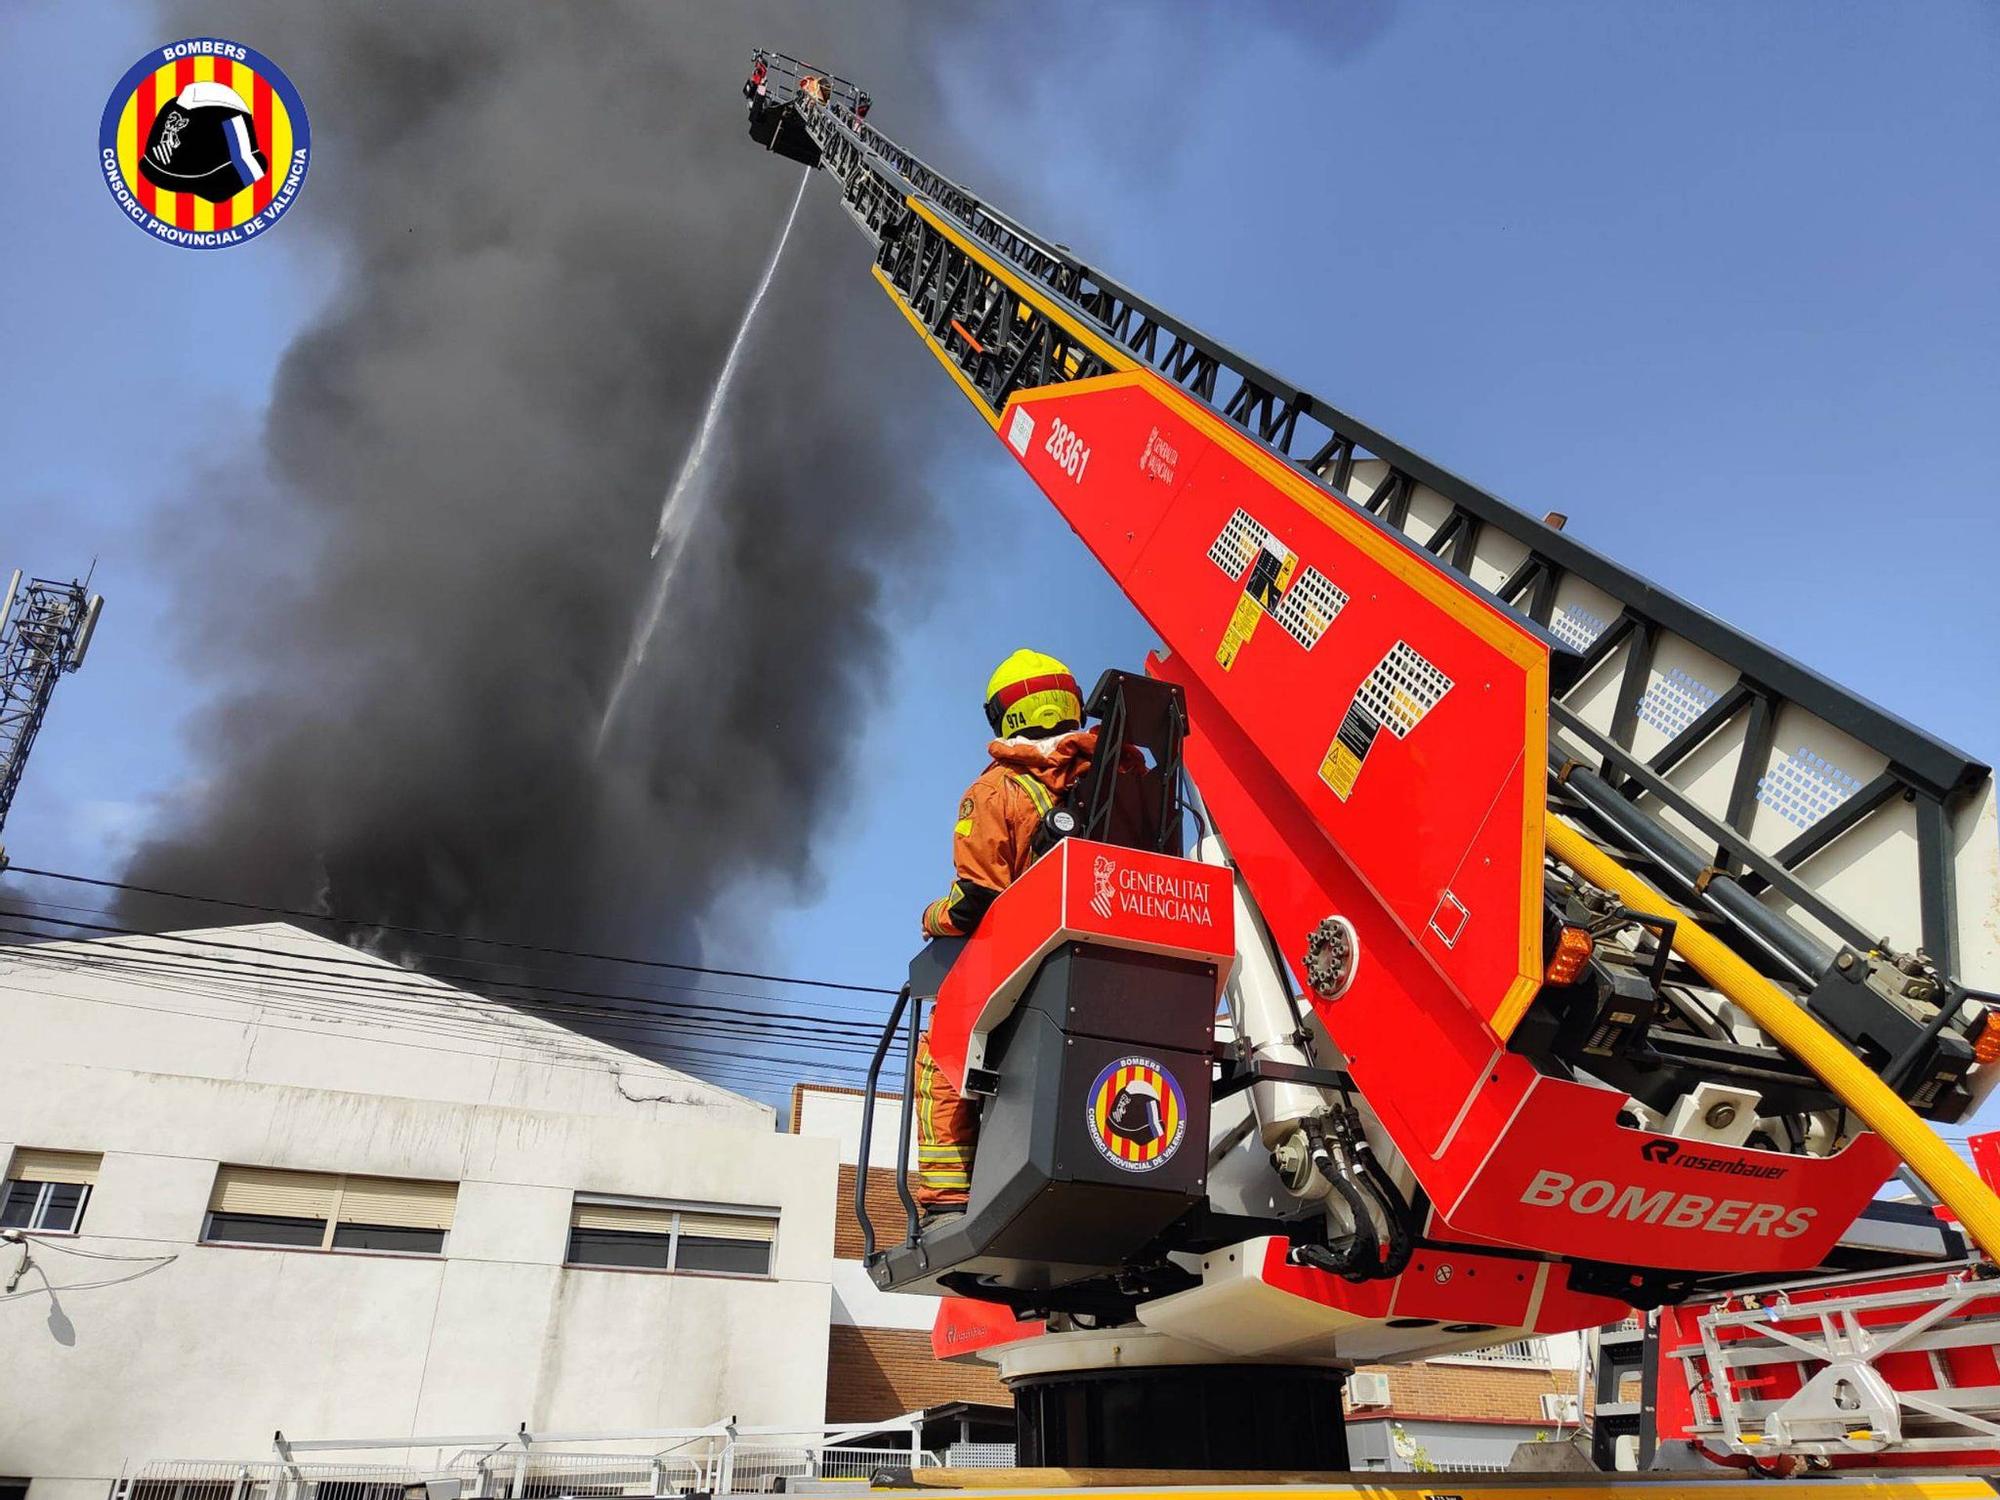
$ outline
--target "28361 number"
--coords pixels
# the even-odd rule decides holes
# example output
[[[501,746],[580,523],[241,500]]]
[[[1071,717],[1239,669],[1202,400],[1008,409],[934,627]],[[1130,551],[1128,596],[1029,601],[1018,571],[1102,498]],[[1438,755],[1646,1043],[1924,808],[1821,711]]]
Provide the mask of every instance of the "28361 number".
[[[1073,480],[1079,483],[1092,452],[1077,434],[1058,418],[1052,420],[1049,434],[1043,448]]]

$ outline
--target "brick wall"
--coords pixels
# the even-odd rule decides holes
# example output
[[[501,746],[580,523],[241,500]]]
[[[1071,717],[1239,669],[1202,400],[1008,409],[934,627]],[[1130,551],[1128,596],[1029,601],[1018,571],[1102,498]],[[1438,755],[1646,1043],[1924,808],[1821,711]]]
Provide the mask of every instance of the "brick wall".
[[[877,1420],[931,1406],[958,1401],[1011,1406],[1012,1397],[989,1364],[942,1363],[933,1357],[928,1330],[861,1329],[837,1324],[830,1331],[826,1420],[831,1423]]]
[[[906,1213],[896,1189],[894,1174],[886,1168],[870,1168],[868,1172],[867,1197],[869,1213],[875,1228],[878,1246],[902,1243],[908,1235]],[[862,1240],[860,1224],[853,1210],[855,1166],[843,1163],[839,1168],[837,1194],[834,1254],[836,1258],[859,1261],[862,1257]]]
[[[1349,1408],[1350,1417],[1357,1420],[1389,1418],[1551,1425],[1542,1413],[1540,1397],[1545,1394],[1575,1395],[1575,1372],[1482,1365],[1417,1364],[1397,1366],[1363,1367],[1389,1376],[1390,1407]]]

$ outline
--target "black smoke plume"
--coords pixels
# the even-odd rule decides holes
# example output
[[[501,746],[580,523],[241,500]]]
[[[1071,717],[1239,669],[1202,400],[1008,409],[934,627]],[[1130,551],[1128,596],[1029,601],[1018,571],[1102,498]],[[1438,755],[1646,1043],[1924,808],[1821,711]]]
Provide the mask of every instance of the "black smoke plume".
[[[867,280],[867,250],[822,180],[811,187],[717,442],[718,476],[611,754],[594,756],[595,731],[649,582],[655,517],[799,176],[746,139],[738,90],[752,45],[783,46],[863,77],[883,113],[914,122],[932,113],[927,61],[900,7],[482,3],[257,7],[176,17],[188,33],[224,34],[264,50],[299,84],[314,125],[314,158],[302,201],[273,233],[328,269],[323,308],[282,358],[257,465],[212,477],[176,519],[175,548],[197,648],[225,674],[195,733],[196,785],[131,861],[128,880],[479,935],[673,955],[694,951],[696,924],[743,879],[812,881],[813,838],[846,780],[880,681],[886,638],[929,501],[896,415],[917,408],[927,426],[971,432]],[[141,900],[126,915],[152,928],[215,921],[214,910]]]

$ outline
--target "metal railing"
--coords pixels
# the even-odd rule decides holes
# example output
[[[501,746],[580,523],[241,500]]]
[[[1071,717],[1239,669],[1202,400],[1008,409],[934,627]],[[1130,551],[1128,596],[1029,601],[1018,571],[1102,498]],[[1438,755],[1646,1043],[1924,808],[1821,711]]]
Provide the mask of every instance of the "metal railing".
[[[1536,1338],[1512,1341],[1483,1348],[1432,1357],[1431,1363],[1463,1363],[1541,1368],[1550,1368],[1552,1364],[1548,1340]]]
[[[400,1500],[413,1472],[402,1465],[352,1464],[287,1465],[280,1461],[174,1460],[132,1466],[113,1486],[113,1500]]]
[[[279,1433],[274,1460],[152,1460],[130,1465],[112,1488],[111,1500],[402,1500],[407,1486],[434,1480],[456,1480],[466,1500],[552,1500],[556,1497],[650,1497],[776,1493],[806,1482],[865,1482],[879,1468],[940,1467],[945,1457],[922,1449],[920,1418],[912,1413],[881,1425],[849,1424],[816,1428],[740,1428],[735,1425],[597,1433],[532,1433],[524,1426],[513,1434],[294,1441]],[[304,1454],[366,1449],[398,1451],[406,1461],[392,1464],[307,1460]],[[967,1458],[968,1464],[993,1463],[993,1459]]]

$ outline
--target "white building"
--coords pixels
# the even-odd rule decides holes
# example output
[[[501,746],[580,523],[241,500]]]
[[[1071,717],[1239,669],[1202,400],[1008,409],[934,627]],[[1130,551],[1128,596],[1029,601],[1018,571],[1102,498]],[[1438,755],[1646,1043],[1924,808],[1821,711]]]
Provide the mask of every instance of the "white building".
[[[932,1353],[931,1332],[938,1308],[938,1298],[878,1290],[862,1265],[862,1231],[853,1209],[853,1188],[859,1155],[863,1099],[857,1090],[803,1083],[793,1091],[791,1128],[795,1135],[831,1143],[839,1155],[839,1189],[835,1225],[827,1415],[829,1422],[871,1421],[897,1413],[960,1403],[1011,1410],[1012,1400],[991,1364],[981,1361],[939,1362]],[[901,1097],[894,1095],[877,1098],[866,1174],[868,1201],[878,1244],[898,1244],[907,1236],[907,1213],[895,1188]]]
[[[302,1438],[681,1427],[722,1421],[817,1428],[824,1415],[836,1155],[833,1144],[775,1132],[768,1107],[283,924],[0,950],[0,1225],[26,1232],[0,1244],[0,1490],[26,1479],[31,1500],[98,1500],[126,1465],[157,1458],[269,1459],[274,1431]]]

